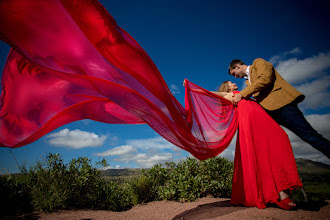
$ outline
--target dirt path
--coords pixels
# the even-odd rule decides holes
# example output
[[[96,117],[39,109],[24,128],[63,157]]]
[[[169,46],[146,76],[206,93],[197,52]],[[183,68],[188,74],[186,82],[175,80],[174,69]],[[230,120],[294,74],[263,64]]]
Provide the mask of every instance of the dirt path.
[[[142,219],[146,220],[148,219],[152,220],[171,219],[224,219],[228,220],[235,219],[306,219],[330,219],[330,201],[327,201],[323,204],[314,205],[314,207],[308,206],[303,207],[295,211],[285,211],[275,207],[270,207],[262,210],[257,208],[245,207],[240,207],[230,206],[229,199],[205,197],[195,202],[186,203],[182,203],[170,201],[163,201],[153,202],[143,205],[138,205],[127,211],[123,212],[102,211],[80,210],[60,211],[48,214],[40,214],[29,216],[34,219],[56,220],[61,219],[78,219],[76,220],[99,219],[110,220],[114,219],[118,220],[123,219],[130,219],[137,220]]]

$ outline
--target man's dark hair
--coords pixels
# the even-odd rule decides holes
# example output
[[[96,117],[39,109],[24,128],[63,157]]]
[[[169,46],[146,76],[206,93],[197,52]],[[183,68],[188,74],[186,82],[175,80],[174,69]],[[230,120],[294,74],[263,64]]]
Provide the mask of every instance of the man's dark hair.
[[[230,70],[235,68],[236,66],[236,64],[245,65],[245,63],[241,60],[237,59],[233,59],[235,60],[232,60],[229,66],[229,70],[228,71],[229,75],[231,75]]]

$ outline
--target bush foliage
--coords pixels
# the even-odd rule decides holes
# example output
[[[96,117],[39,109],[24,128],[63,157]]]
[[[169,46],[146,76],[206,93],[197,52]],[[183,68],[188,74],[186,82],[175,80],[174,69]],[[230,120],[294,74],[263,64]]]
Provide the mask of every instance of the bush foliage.
[[[28,169],[24,166],[20,167],[22,175],[4,175],[0,176],[0,190],[3,204],[0,205],[0,211],[2,215],[10,215],[33,211],[39,211],[50,212],[54,210],[73,208],[100,209],[104,209],[116,211],[128,210],[132,205],[129,192],[119,187],[115,184],[106,182],[100,175],[100,170],[92,167],[91,160],[85,157],[81,157],[71,160],[68,164],[64,164],[59,154],[49,154],[43,161],[39,161]],[[102,166],[107,166],[106,160],[98,162]]]
[[[176,164],[173,162],[168,163],[164,166],[159,164],[149,169],[144,169],[140,176],[127,181],[124,185],[107,181],[100,175],[101,171],[93,167],[89,158],[81,157],[72,160],[66,165],[59,154],[48,154],[43,160],[39,161],[28,169],[24,166],[20,167],[21,171],[21,175],[4,175],[0,176],[0,191],[2,199],[0,210],[3,215],[9,215],[35,211],[51,212],[60,209],[78,208],[82,209],[103,209],[115,211],[121,211],[129,209],[134,205],[151,201],[160,200],[192,201],[196,199],[210,194],[217,197],[229,197],[231,192],[232,167],[232,163],[223,158],[216,157],[203,161],[199,161],[195,159],[189,158]],[[97,163],[101,166],[107,166],[106,159]]]
[[[137,204],[160,200],[193,201],[198,198],[210,195],[217,197],[230,197],[231,191],[233,168],[233,163],[223,158],[217,157],[201,161],[192,158],[188,158],[178,163],[168,162],[163,166],[158,164],[149,169],[142,170],[141,175],[127,181],[123,184],[113,181],[107,181],[101,175],[101,171],[93,167],[89,158],[83,157],[73,159],[66,165],[59,154],[48,154],[44,159],[28,169],[24,166],[20,167],[21,173],[14,175],[0,175],[0,212],[2,216],[29,213],[36,211],[50,212],[54,210],[75,208],[86,209],[102,209],[116,211],[124,211]],[[321,204],[330,195],[327,181],[315,182],[307,182],[313,180],[305,173],[305,190],[310,202],[317,202]],[[303,190],[294,190],[293,199],[299,203],[304,202]],[[104,159],[96,164],[102,167],[108,166],[107,161]]]

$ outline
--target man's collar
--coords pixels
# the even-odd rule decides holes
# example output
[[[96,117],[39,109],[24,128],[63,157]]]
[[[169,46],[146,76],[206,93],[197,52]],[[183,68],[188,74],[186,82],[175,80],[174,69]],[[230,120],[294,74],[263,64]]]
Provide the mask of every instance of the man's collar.
[[[250,75],[250,66],[248,66],[246,70],[246,76],[243,77],[247,80],[248,80]]]

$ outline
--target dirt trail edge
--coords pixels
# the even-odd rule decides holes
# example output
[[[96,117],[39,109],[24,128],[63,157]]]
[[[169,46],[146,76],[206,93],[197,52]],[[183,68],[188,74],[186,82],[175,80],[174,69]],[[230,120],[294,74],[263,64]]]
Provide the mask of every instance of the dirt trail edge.
[[[136,206],[129,210],[124,212],[120,212],[87,210],[63,210],[47,214],[46,213],[36,214],[29,216],[33,219],[57,220],[62,219],[80,220],[83,219],[102,219],[110,220],[114,219],[118,220],[123,219],[130,219],[137,220],[141,219],[145,220],[150,219],[154,220],[169,219],[224,219],[228,220],[235,219],[318,219],[330,219],[330,201],[328,200],[320,204],[302,205],[297,210],[291,211],[282,210],[274,206],[263,209],[252,207],[231,206],[229,198],[217,198],[205,197],[193,202],[182,203],[170,201],[158,201]]]

